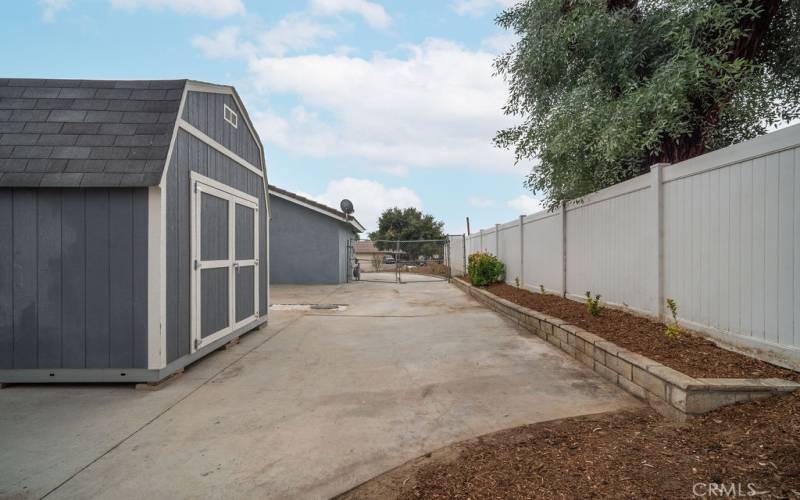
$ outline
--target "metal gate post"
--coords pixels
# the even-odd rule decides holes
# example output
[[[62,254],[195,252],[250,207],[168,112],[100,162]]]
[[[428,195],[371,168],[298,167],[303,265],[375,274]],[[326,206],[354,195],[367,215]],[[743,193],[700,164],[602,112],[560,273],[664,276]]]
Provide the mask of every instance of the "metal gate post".
[[[351,265],[352,267],[350,248],[352,240],[348,239],[346,245],[346,283],[350,283],[351,279],[352,272]]]
[[[395,246],[396,248],[395,258],[396,278],[396,283],[401,283],[400,275],[399,256],[400,246],[400,242],[398,239]]]

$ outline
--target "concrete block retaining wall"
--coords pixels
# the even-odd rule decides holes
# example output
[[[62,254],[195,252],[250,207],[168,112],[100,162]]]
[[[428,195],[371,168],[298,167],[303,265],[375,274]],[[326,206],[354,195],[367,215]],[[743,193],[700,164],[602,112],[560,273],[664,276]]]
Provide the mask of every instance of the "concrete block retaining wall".
[[[778,393],[789,392],[800,388],[800,384],[780,379],[727,379],[693,378],[646,357],[632,352],[602,338],[558,319],[518,305],[455,278],[453,283],[483,304],[511,319],[520,326],[559,348],[609,381],[648,403],[666,417],[677,420],[683,420],[690,416],[703,414],[722,406],[742,401],[767,397]]]

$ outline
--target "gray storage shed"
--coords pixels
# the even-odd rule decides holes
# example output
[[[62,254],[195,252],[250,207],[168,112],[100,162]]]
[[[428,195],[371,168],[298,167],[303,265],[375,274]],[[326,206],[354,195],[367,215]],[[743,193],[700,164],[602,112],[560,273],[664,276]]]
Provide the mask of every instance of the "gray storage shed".
[[[271,216],[269,232],[272,257],[270,268],[270,283],[275,284],[334,284],[346,282],[348,269],[347,260],[347,241],[357,237],[358,233],[364,231],[364,227],[353,217],[333,208],[270,184],[269,188]]]
[[[234,88],[188,80],[160,81],[119,81],[0,79],[0,362],[0,382],[159,381],[230,340],[266,322],[268,307],[268,210],[263,146]]]

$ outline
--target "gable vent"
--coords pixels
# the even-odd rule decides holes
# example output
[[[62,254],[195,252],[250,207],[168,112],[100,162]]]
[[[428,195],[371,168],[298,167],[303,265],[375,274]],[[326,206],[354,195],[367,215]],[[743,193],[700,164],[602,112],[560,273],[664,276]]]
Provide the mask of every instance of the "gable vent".
[[[224,120],[231,124],[234,128],[238,128],[238,115],[228,106],[224,104]]]

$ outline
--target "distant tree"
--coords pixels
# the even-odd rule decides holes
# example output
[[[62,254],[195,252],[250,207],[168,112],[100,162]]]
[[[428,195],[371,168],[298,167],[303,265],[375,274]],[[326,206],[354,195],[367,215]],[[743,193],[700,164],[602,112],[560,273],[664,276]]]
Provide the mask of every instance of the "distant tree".
[[[498,132],[495,144],[514,150],[517,158],[537,161],[525,184],[535,192],[544,192],[549,207],[646,172],[654,162],[674,163],[765,133],[771,126],[800,116],[800,0],[526,0],[498,15],[497,23],[521,36],[512,49],[495,61],[496,71],[507,79],[510,91],[505,113],[521,118],[520,125]]]
[[[400,240],[437,240],[446,238],[443,221],[437,221],[431,214],[425,214],[414,208],[408,208],[402,209],[395,207],[384,211],[379,218],[377,230],[370,233],[370,239],[376,242],[376,247],[381,250],[391,251],[395,249],[394,245],[381,240],[395,241]],[[402,245],[401,249],[404,253],[401,257],[407,260],[415,260],[420,256],[431,256],[442,250],[441,245],[433,244],[420,244],[407,243]]]

